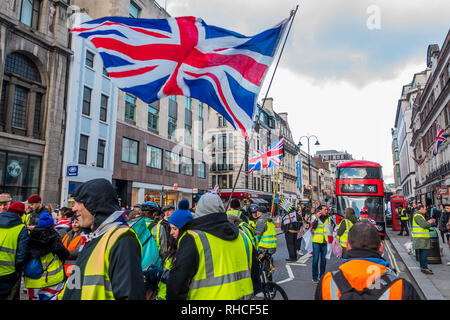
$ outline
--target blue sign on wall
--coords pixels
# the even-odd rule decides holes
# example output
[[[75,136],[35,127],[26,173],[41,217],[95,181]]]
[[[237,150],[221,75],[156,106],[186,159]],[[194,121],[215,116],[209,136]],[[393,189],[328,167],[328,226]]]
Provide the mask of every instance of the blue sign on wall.
[[[74,166],[68,166],[67,169],[67,176],[78,176],[78,166],[76,165]]]
[[[302,159],[301,155],[298,155],[297,162],[297,185],[298,189],[302,190]]]

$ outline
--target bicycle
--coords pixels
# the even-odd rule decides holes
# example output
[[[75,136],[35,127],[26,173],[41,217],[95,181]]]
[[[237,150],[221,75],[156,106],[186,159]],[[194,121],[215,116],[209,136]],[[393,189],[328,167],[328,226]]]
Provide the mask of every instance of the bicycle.
[[[281,297],[282,300],[288,300],[288,296],[282,287],[272,281],[272,275],[275,269],[273,262],[272,254],[265,252],[267,253],[259,253],[258,259],[259,261],[259,270],[261,281],[261,289],[254,294],[258,294],[262,293],[263,300],[274,300]]]

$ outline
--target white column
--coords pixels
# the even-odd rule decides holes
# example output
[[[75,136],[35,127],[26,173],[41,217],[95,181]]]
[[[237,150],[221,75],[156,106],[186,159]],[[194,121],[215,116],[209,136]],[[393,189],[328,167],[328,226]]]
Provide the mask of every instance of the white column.
[[[138,203],[143,203],[144,201],[145,193],[145,189],[143,188],[139,188],[138,191]]]

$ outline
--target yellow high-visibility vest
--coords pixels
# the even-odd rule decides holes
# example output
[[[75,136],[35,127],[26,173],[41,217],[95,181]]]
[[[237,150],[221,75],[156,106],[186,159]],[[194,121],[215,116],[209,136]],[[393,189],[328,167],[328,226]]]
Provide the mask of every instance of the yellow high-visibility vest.
[[[199,258],[199,264],[198,269],[191,282],[187,296],[187,300],[226,300],[249,299],[253,296],[253,285],[251,277],[252,255],[253,248],[246,236],[241,231],[238,237],[231,241],[227,241],[203,231],[193,230],[187,230],[180,238],[178,244],[187,233],[193,237],[197,250]]]
[[[430,233],[429,229],[426,229],[421,227],[416,223],[415,218],[418,216],[420,216],[424,218],[425,219],[421,213],[415,213],[413,217],[413,225],[412,232],[413,238],[430,238]]]
[[[341,246],[345,248],[347,247],[348,235],[348,234],[350,230],[353,226],[353,224],[350,220],[346,219],[342,219],[341,223],[345,223],[346,227],[345,232],[340,236],[338,238],[339,241]],[[340,229],[340,224],[339,227]]]
[[[18,225],[10,228],[0,228],[0,276],[10,275],[16,271],[15,264],[16,255],[18,244],[18,238],[20,233],[24,227],[23,223]]]
[[[44,271],[42,276],[38,279],[34,279],[30,278],[24,276],[24,282],[25,288],[44,288],[52,286],[61,283],[64,279],[64,275],[63,266],[61,260],[51,252],[39,258],[42,264],[42,267]]]
[[[328,216],[324,223],[319,218],[318,220],[318,224],[316,228],[316,229],[313,230],[313,235],[312,242],[315,243],[327,243],[328,240],[327,237],[326,225],[330,223],[330,219]]]
[[[267,227],[266,231],[262,234],[260,239],[257,240],[259,240],[258,244],[258,248],[273,249],[277,247],[277,238],[276,234],[275,223],[272,221],[266,220],[267,222]]]
[[[141,246],[137,236],[133,229],[132,229],[127,226],[118,226],[104,233],[101,238],[91,253],[86,265],[83,278],[83,282],[81,288],[81,300],[115,300],[112,290],[111,281],[109,277],[109,255],[114,245],[125,233],[130,232],[135,236],[137,242]],[[59,300],[64,297],[64,294],[68,280],[58,297]]]

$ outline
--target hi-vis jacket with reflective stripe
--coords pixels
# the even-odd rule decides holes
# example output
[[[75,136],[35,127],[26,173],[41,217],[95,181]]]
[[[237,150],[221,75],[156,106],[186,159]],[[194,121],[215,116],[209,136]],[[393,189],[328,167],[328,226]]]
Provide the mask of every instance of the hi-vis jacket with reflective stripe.
[[[15,269],[16,256],[18,245],[18,239],[20,233],[25,225],[21,224],[10,228],[0,228],[0,276],[3,276],[11,274],[15,272],[16,268]]]
[[[414,214],[412,226],[413,226],[412,234],[413,238],[430,238],[430,233],[429,229],[422,228],[416,221],[416,217],[422,217],[425,221],[425,219],[421,213],[417,212]]]
[[[238,237],[231,241],[224,240],[209,233],[197,230],[187,230],[179,239],[178,246],[183,238],[188,233],[194,240],[199,259],[199,265],[197,271],[190,284],[187,296],[187,300],[225,300],[250,299],[253,294],[253,285],[251,277],[252,255],[253,247],[246,235],[241,231]]]
[[[385,266],[367,260],[359,259],[353,259],[341,265],[339,268],[343,273],[345,277],[351,286],[358,291],[362,291],[367,288],[380,276],[387,272],[392,272]],[[331,272],[327,272],[321,281],[321,286],[317,290],[321,290],[321,295],[323,300],[340,300],[341,294],[336,284],[334,281]],[[395,281],[383,294],[378,300],[403,300],[403,280],[399,278],[399,280]]]
[[[321,218],[317,219],[318,223],[316,228],[312,230],[313,234],[312,242],[315,243],[327,243],[328,239],[327,240],[327,235],[331,235],[329,231],[330,225],[331,222],[330,217],[327,217],[324,222],[320,219]]]
[[[353,224],[350,220],[345,218],[340,222],[345,224],[345,228],[346,228],[343,234],[342,235],[337,237],[339,241],[341,246],[345,248],[347,247],[348,234],[350,230],[353,226]],[[340,225],[339,226],[340,228]]]
[[[61,283],[64,279],[64,275],[63,266],[61,261],[57,256],[50,252],[40,258],[44,272],[40,279],[35,279],[24,277],[24,282],[25,288],[44,288],[52,286]]]
[[[127,226],[121,225],[111,229],[102,235],[89,257],[85,267],[81,285],[81,300],[114,300],[115,298],[112,289],[111,280],[109,275],[110,253],[115,244],[125,233],[130,232],[136,237],[136,242],[140,244],[135,232]],[[58,295],[58,299],[64,298],[64,294],[67,286],[70,282],[72,284],[71,277],[76,275],[73,273],[66,283],[62,292]]]
[[[266,230],[261,236],[258,240],[259,240],[258,244],[258,248],[271,249],[276,249],[277,247],[277,238],[276,234],[275,223],[271,220],[263,219],[260,221],[266,221],[267,226]]]

